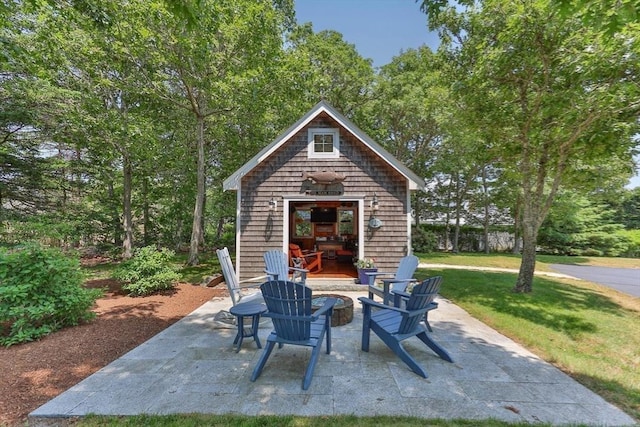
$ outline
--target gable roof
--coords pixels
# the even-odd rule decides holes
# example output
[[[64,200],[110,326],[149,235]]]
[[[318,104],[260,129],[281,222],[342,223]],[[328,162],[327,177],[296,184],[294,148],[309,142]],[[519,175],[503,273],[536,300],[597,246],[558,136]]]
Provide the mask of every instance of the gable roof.
[[[374,141],[348,119],[341,114],[326,102],[322,100],[294,124],[282,133],[246,163],[236,171],[223,182],[223,190],[238,190],[240,185],[241,178],[255,168],[316,117],[323,112],[327,114],[366,146],[373,151],[384,161],[408,180],[410,190],[425,190],[425,184],[424,180],[410,170],[401,162],[379,144]]]

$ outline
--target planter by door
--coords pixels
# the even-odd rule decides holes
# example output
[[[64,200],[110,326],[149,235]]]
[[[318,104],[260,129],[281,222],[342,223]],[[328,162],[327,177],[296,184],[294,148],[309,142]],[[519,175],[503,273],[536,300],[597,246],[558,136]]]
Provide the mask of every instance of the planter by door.
[[[358,276],[360,284],[365,285],[369,285],[369,276],[365,273],[370,272],[377,272],[378,268],[364,268],[362,269],[358,269]]]

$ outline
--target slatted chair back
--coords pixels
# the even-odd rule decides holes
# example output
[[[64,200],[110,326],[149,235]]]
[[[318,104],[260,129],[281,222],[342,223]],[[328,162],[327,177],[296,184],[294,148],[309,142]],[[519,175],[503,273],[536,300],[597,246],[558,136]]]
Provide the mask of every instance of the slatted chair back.
[[[226,284],[232,301],[232,305],[236,305],[241,302],[262,302],[262,297],[260,292],[256,289],[258,285],[255,281],[260,279],[264,279],[264,276],[251,279],[241,282],[238,279],[227,246],[222,249],[215,250],[218,258],[224,278]],[[253,285],[246,285],[242,288],[241,283],[249,283]],[[252,288],[253,288],[253,292],[247,292]]]
[[[263,256],[265,264],[265,271],[267,272],[270,281],[288,280],[289,268],[287,257],[285,253],[279,250],[272,250],[265,252]]]
[[[299,245],[291,243],[289,245],[289,257],[291,266],[309,270],[317,273],[322,271],[322,252],[311,252],[307,253],[303,252]]]
[[[225,248],[216,250],[222,271],[233,305],[236,305],[240,300],[242,298],[241,291],[231,258],[227,247],[223,247]]]
[[[412,282],[413,276],[419,264],[419,259],[414,255],[408,255],[401,258],[397,268],[395,272],[385,272],[379,271],[367,273],[369,277],[369,283],[368,290],[369,298],[372,299],[374,294],[382,298],[385,304],[389,302],[392,298],[392,292],[398,291],[403,292],[407,288],[408,284]],[[382,284],[375,282],[379,277],[381,280]]]
[[[401,258],[394,279],[401,280],[405,280],[413,278],[415,272],[419,264],[419,258],[413,255],[409,255]],[[405,290],[409,282],[405,281],[406,282],[399,282],[392,285],[392,290]]]
[[[403,293],[402,298],[406,300],[405,309],[395,305],[388,305],[363,297],[358,298],[363,305],[362,351],[368,352],[370,344],[370,332],[372,331],[415,373],[425,378],[427,377],[427,372],[407,351],[402,345],[402,341],[416,337],[443,359],[449,362],[453,362],[451,355],[440,345],[434,341],[427,333],[427,328],[420,323],[427,312],[434,309],[434,299],[437,295],[442,281],[441,277],[436,276],[425,280],[413,287],[411,294]]]
[[[291,341],[304,341],[309,340],[311,333],[311,327],[312,291],[303,284],[279,280],[265,282],[260,286],[268,311],[268,315],[271,319],[273,323],[275,334],[281,339]]]
[[[291,243],[289,245],[289,257],[291,261],[290,263],[293,267],[293,258],[298,258],[302,261],[300,267],[306,268],[307,261],[304,256],[300,247],[301,246]]]
[[[429,278],[414,286],[410,296],[406,303],[405,309],[410,313],[404,313],[402,320],[398,329],[398,334],[406,333],[414,330],[423,319],[423,316],[410,316],[409,314],[414,311],[423,309],[431,304],[437,296],[441,286],[442,280],[442,276],[435,276]]]
[[[261,285],[261,290],[267,307],[267,311],[264,316],[271,319],[275,330],[268,336],[266,346],[255,367],[250,381],[255,381],[261,374],[276,343],[282,348],[283,344],[311,347],[312,349],[303,380],[302,386],[305,391],[310,385],[315,367],[319,357],[322,342],[326,338],[326,353],[330,355],[331,347],[331,318],[336,298],[327,298],[322,306],[312,313],[312,291],[303,284],[280,280],[266,282]]]
[[[291,267],[289,265],[288,255],[279,250],[269,250],[264,253],[263,257],[265,264],[265,271],[268,276],[268,280],[272,281],[289,280],[302,283],[306,283],[306,269]]]

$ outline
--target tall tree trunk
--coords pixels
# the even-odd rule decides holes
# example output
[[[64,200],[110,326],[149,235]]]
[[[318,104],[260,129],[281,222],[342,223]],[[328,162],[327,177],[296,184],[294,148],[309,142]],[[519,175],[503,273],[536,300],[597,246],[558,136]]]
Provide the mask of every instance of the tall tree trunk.
[[[521,219],[521,214],[520,197],[517,197],[516,204],[514,214],[514,244],[512,254],[520,254],[520,241]]]
[[[413,215],[414,224],[417,228],[419,225],[419,220],[421,212],[421,199],[419,194],[415,196],[413,206],[414,204]]]
[[[123,258],[128,259],[132,257],[133,237],[133,232],[132,209],[131,203],[132,181],[132,166],[128,155],[123,155],[123,222],[124,230],[123,253]]]
[[[224,230],[224,218],[220,217],[218,220],[216,232],[216,240],[220,240],[223,234]]]
[[[450,209],[452,197],[451,196],[451,181],[447,188],[447,196],[445,212],[445,218],[444,241],[444,252],[448,252],[449,248],[449,244],[450,222],[451,213]]]
[[[197,166],[197,192],[194,210],[192,232],[190,243],[190,250],[187,264],[192,265],[199,265],[199,243],[202,238],[202,220],[204,203],[205,183],[205,166],[204,143],[204,117],[197,115],[197,149],[198,153]]]
[[[198,242],[199,246],[204,248],[205,244],[205,211],[207,202],[207,198],[206,189],[203,193],[202,209],[201,220],[200,233],[199,240]]]
[[[109,197],[111,201],[110,206],[112,206],[111,213],[111,217],[113,237],[113,243],[116,248],[122,246],[122,227],[119,215],[119,211],[116,207],[119,203],[115,199],[115,191],[113,186],[113,182],[110,181],[108,184],[108,191]]]
[[[146,246],[150,244],[150,231],[151,225],[150,214],[149,197],[148,193],[149,189],[148,181],[147,177],[143,177],[142,187],[143,205],[143,237],[144,245]]]
[[[455,211],[455,224],[454,233],[453,246],[452,251],[455,253],[459,253],[459,247],[460,225],[461,207],[462,201],[460,180],[461,182],[460,174],[456,175],[455,198],[455,204],[456,202]]]
[[[482,170],[482,174],[483,204],[484,213],[483,224],[483,234],[484,254],[490,254],[489,239],[490,212],[489,206],[488,187],[486,173],[486,166]]]
[[[514,288],[514,292],[523,293],[528,293],[532,291],[532,284],[535,270],[537,239],[538,227],[536,226],[535,221],[528,218],[523,221],[523,248],[521,264],[516,284]]]
[[[183,239],[183,225],[184,223],[182,218],[178,218],[176,222],[176,229],[175,233],[174,238],[175,251],[178,252],[182,249]]]

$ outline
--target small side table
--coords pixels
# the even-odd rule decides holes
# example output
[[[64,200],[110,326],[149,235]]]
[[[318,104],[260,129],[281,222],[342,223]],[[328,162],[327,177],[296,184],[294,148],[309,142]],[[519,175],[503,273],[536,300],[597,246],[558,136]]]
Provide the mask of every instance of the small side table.
[[[235,305],[230,308],[230,313],[236,317],[238,329],[237,334],[233,342],[237,347],[236,352],[239,352],[244,337],[253,337],[256,343],[258,348],[262,348],[259,340],[258,333],[259,323],[261,314],[265,313],[267,309],[266,305],[261,303],[248,302]],[[252,317],[252,322],[251,327],[244,328],[244,317]]]

